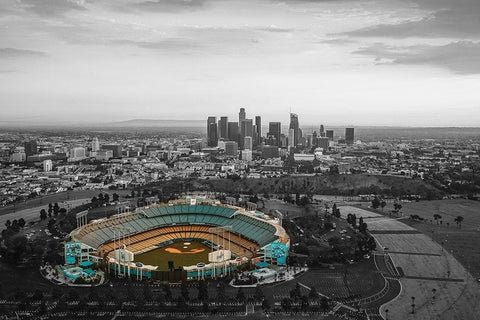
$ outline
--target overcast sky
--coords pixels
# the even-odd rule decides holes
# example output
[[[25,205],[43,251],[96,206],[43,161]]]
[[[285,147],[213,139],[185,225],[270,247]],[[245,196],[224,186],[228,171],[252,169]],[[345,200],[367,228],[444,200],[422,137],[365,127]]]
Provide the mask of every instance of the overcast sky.
[[[245,106],[248,118],[260,114],[265,121],[288,121],[288,110],[298,113],[300,124],[442,126],[480,126],[480,0],[474,0],[322,0],[114,0],[0,0],[0,119],[6,121],[68,121],[91,122],[137,119],[206,119],[208,115],[238,117],[238,109]]]

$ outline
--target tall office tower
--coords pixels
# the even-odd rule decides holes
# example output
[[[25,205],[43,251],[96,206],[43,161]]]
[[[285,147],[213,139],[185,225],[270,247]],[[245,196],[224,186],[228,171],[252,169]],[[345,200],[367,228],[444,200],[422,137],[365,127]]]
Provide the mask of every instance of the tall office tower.
[[[94,137],[96,138],[93,138],[91,147],[92,151],[92,152],[96,152],[100,150],[100,146],[99,142],[98,137]]]
[[[244,139],[244,149],[247,150],[252,150],[253,148],[253,138],[250,136],[246,136]]]
[[[288,147],[287,142],[288,139],[286,135],[285,134],[281,134],[280,137],[280,141],[278,145],[278,146],[282,148],[286,148]]]
[[[314,144],[313,139],[313,134],[307,134],[306,139],[306,144],[307,148],[311,148]]]
[[[240,108],[239,117],[239,123],[242,123],[240,122],[246,119],[246,115],[245,108]]]
[[[354,142],[354,128],[349,127],[351,128],[345,128],[345,141],[347,145],[352,145]]]
[[[295,148],[297,146],[300,138],[300,133],[299,126],[298,115],[293,113],[290,113],[290,124],[289,129],[293,129],[293,141],[291,144],[290,140],[288,143],[290,147],[292,144]],[[290,137],[290,132],[289,135]]]
[[[323,149],[323,151],[328,151],[329,149],[330,139],[327,137],[319,137],[318,140],[318,147]]]
[[[326,130],[326,137],[330,139],[331,140],[333,140],[334,136],[334,130]]]
[[[220,117],[220,119],[218,122],[219,138],[224,139],[228,139],[228,117]]]
[[[280,146],[281,125],[281,123],[279,122],[269,122],[269,130],[268,135],[272,136],[274,137],[276,142],[275,144],[276,146]]]
[[[262,127],[261,120],[261,116],[255,116],[255,132],[256,134],[255,145],[257,145],[261,143],[262,131],[261,125]]]
[[[315,130],[312,134],[312,147],[317,147],[318,145],[317,139],[318,139],[317,133]]]
[[[122,149],[123,151],[122,145],[118,144],[112,144],[108,145],[102,145],[102,150],[111,150],[112,152],[113,157],[117,158],[122,157]]]
[[[240,131],[239,146],[242,150],[244,147],[244,138],[248,136],[252,137],[253,135],[253,120],[251,119],[245,119],[240,122]]]
[[[320,126],[320,137],[325,137],[325,129],[323,124],[321,125]]]
[[[216,147],[218,142],[218,131],[216,117],[208,117],[207,122],[207,145],[210,147]]]
[[[227,128],[228,130],[228,140],[230,141],[234,141],[238,143],[239,135],[239,127],[238,122],[228,122]]]
[[[238,143],[235,141],[226,141],[225,144],[225,155],[230,156],[236,156],[238,152]]]
[[[295,129],[291,128],[290,128],[288,132],[288,147],[291,148],[296,146],[295,143]]]
[[[25,153],[27,157],[38,153],[38,150],[37,143],[35,140],[31,140],[27,142],[25,142]]]

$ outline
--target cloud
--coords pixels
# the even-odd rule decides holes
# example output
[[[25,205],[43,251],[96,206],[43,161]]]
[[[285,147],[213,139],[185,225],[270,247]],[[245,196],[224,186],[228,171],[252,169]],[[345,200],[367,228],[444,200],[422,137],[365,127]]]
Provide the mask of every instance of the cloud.
[[[403,47],[389,46],[381,43],[377,43],[369,47],[363,48],[354,52],[358,54],[374,56],[377,64],[429,65],[444,68],[458,74],[480,74],[480,43],[469,41],[459,41],[440,46],[426,45],[419,45]]]
[[[42,57],[46,55],[44,52],[38,51],[21,49],[13,48],[0,48],[0,58],[6,58],[27,57]]]
[[[270,25],[270,26],[259,28],[257,30],[266,32],[283,33],[287,33],[292,32],[295,30],[290,28],[285,28],[274,25]]]
[[[402,38],[416,37],[435,38],[444,38],[448,37],[455,38],[464,38],[469,37],[479,39],[480,21],[480,1],[476,0],[417,0],[406,3],[414,4],[414,8],[418,8],[424,11],[424,16],[419,19],[408,19],[400,23],[390,24],[385,23],[348,32],[341,34],[350,36],[363,37],[379,37]]]
[[[177,12],[186,10],[199,9],[203,7],[208,0],[159,0],[155,1],[146,1],[138,3],[134,5],[137,8],[148,11],[173,12]]]
[[[141,48],[164,51],[188,50],[200,47],[201,45],[195,41],[189,39],[179,38],[169,38],[164,40],[154,41],[146,41],[124,40],[113,40],[112,44],[133,46]]]
[[[19,0],[20,7],[27,11],[30,11],[38,15],[43,16],[54,16],[61,15],[71,10],[82,11],[86,10],[83,0]]]

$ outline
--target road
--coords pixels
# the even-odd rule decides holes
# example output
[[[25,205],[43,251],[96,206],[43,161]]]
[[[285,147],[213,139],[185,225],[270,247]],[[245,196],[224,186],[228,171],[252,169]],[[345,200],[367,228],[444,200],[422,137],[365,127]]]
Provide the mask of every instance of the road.
[[[28,200],[24,202],[18,203],[14,205],[9,205],[4,207],[0,207],[0,216],[6,214],[30,208],[39,207],[39,206],[48,205],[48,203],[62,202],[71,200],[82,199],[91,199],[101,193],[103,194],[108,193],[112,200],[112,194],[115,193],[119,194],[120,196],[124,196],[130,194],[131,190],[72,190],[59,193],[51,194],[43,196]]]
[[[40,220],[40,212],[42,208],[48,210],[48,203],[44,203],[44,204],[14,212],[7,213],[0,216],[0,230],[4,228],[5,223],[7,220],[11,220],[23,218],[27,223],[31,221],[36,221]],[[87,203],[92,200],[89,198],[84,198],[82,199],[78,199],[67,201],[62,202],[58,202],[59,206],[63,207],[68,209],[68,205],[71,208],[78,206],[84,203]]]

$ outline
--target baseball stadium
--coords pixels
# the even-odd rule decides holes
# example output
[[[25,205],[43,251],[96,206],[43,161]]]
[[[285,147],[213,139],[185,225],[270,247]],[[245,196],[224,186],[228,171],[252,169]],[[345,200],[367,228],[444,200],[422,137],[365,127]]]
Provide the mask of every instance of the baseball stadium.
[[[107,271],[120,276],[132,276],[138,279],[149,278],[162,281],[181,281],[209,277],[224,276],[236,270],[242,265],[246,264],[263,268],[262,275],[269,274],[265,267],[285,265],[290,245],[290,239],[281,224],[281,217],[274,217],[258,211],[253,207],[246,209],[203,197],[187,197],[182,199],[138,208],[133,212],[120,213],[110,217],[92,221],[77,228],[71,234],[72,242],[65,244],[65,265],[73,265],[90,261],[102,264]]]

